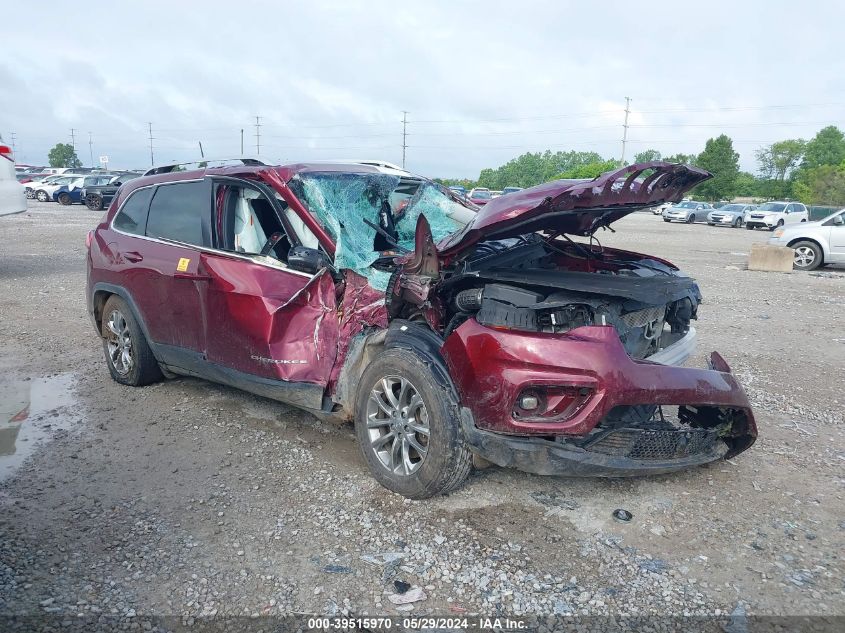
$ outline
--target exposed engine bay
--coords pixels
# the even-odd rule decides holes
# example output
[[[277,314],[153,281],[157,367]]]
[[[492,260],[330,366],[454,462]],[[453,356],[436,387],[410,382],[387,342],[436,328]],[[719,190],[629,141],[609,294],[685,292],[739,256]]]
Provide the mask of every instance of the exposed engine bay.
[[[442,307],[443,338],[470,317],[489,327],[533,332],[564,333],[581,326],[610,325],[615,328],[628,354],[633,358],[644,359],[679,340],[689,331],[691,320],[696,319],[701,296],[697,284],[667,263],[646,256],[601,247],[593,240],[588,244],[575,242],[564,236],[533,233],[519,237],[478,243],[471,254],[442,271],[437,293]]]

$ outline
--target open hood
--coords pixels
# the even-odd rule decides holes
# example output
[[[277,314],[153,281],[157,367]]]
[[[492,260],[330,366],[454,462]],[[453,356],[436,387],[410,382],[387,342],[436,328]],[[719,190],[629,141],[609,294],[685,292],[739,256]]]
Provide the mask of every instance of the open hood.
[[[458,255],[479,242],[488,239],[501,239],[541,230],[586,236],[637,210],[663,203],[680,201],[685,193],[698,184],[712,177],[709,172],[685,165],[656,161],[635,164],[603,174],[592,180],[557,180],[493,199],[478,211],[476,215],[462,230],[447,237],[436,246],[440,256],[448,258]]]

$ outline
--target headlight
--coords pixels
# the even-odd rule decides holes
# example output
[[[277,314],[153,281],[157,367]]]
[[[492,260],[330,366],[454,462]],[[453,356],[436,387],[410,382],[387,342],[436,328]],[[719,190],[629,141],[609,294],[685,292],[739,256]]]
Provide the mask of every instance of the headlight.
[[[775,231],[773,235],[774,238],[780,238],[782,237],[784,233],[784,229],[782,228],[780,228]]]

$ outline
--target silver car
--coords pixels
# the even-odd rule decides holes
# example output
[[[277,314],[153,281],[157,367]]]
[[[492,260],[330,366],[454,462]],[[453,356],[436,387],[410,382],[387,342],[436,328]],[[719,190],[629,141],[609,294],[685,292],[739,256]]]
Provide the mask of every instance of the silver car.
[[[715,225],[728,226],[735,228],[739,228],[743,226],[745,214],[757,209],[755,205],[732,203],[723,206],[708,213],[707,218],[708,225],[713,226]]]
[[[823,265],[835,263],[845,264],[845,208],[819,221],[811,222],[803,222],[789,226],[783,226],[775,230],[768,243],[773,245],[790,247],[794,249],[794,262],[793,267],[798,270],[812,270]]]
[[[665,222],[679,221],[689,223],[704,220],[708,212],[712,210],[712,206],[708,203],[689,200],[683,201],[663,211],[662,216]]]

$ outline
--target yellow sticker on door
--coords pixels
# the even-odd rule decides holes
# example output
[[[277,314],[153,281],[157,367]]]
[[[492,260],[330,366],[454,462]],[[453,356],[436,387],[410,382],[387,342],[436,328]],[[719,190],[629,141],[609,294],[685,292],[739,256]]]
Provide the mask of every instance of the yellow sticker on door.
[[[190,263],[190,258],[180,258],[177,265],[177,272],[186,272]]]

